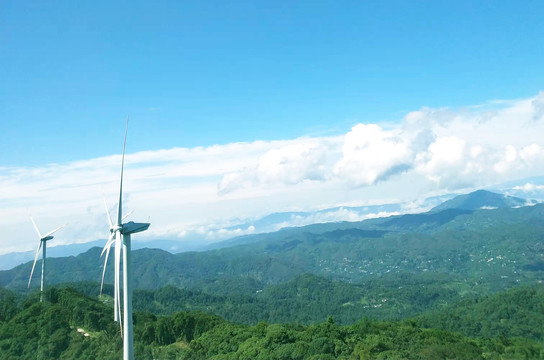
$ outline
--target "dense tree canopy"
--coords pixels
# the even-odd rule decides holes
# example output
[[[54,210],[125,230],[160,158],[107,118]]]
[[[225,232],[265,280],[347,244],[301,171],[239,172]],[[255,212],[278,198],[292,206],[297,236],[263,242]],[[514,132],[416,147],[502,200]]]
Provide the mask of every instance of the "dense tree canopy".
[[[503,335],[488,337],[467,337],[461,333],[422,327],[422,321],[382,322],[366,319],[360,320],[350,325],[338,325],[332,316],[322,322],[307,326],[295,324],[270,324],[264,321],[252,326],[229,322],[217,316],[199,312],[176,312],[169,316],[159,316],[148,313],[136,312],[134,318],[135,352],[138,359],[385,359],[500,359],[541,358],[544,351],[541,341],[528,339],[533,333],[520,337],[511,337]],[[101,299],[88,297],[68,288],[50,288],[46,294],[46,302],[40,303],[36,293],[18,302],[0,324],[0,359],[117,359],[121,357],[122,341],[119,328],[112,320],[111,304],[107,296]],[[505,295],[510,299],[506,306],[514,309],[535,302],[539,290],[525,288]],[[494,297],[479,303],[473,310],[482,312],[482,318],[496,305]],[[15,295],[2,291],[4,299]],[[542,317],[542,307],[535,310]],[[510,325],[516,326],[514,316]],[[483,320],[480,326],[489,326]]]

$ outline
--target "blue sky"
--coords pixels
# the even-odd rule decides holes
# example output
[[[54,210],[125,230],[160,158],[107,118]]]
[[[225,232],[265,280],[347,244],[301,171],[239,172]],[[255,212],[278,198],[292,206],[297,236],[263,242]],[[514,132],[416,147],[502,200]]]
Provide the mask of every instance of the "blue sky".
[[[31,210],[39,226],[53,228],[67,221],[71,224],[54,238],[58,245],[107,237],[102,192],[114,211],[125,118],[130,113],[124,205],[142,219],[150,219],[152,226],[141,238],[214,241],[253,231],[250,227],[232,231],[234,225],[278,211],[309,211],[344,205],[402,203],[406,211],[415,211],[425,197],[465,191],[544,175],[544,62],[543,23],[544,3],[537,1],[321,1],[310,2],[256,1],[185,1],[125,2],[9,1],[0,1],[0,208],[1,228],[0,253],[28,250],[35,244],[26,209]],[[518,191],[544,190],[541,184],[519,183]],[[357,219],[356,214],[339,214],[335,220]]]
[[[3,1],[0,7],[0,126],[3,140],[0,165],[34,165],[107,155],[119,152],[118,140],[127,112],[132,118],[130,147],[133,151],[184,146],[190,147],[244,141],[282,139],[312,134],[341,134],[359,122],[400,121],[406,112],[423,107],[456,107],[482,103],[489,100],[527,97],[538,93],[544,80],[542,35],[544,25],[540,18],[544,6],[541,2],[489,1],[391,1],[369,2],[359,1],[271,2],[178,1],[130,2]]]

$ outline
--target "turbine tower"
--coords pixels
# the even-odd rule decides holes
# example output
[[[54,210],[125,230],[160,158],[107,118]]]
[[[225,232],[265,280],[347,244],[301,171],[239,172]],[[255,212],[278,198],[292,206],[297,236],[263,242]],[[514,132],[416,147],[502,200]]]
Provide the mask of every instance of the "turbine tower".
[[[106,252],[106,256],[102,280],[103,281],[106,264],[110,248],[115,242],[115,288],[114,305],[117,310],[113,311],[115,319],[115,312],[120,312],[119,279],[121,256],[120,250],[122,246],[123,280],[123,318],[122,327],[124,360],[134,360],[133,347],[133,331],[132,308],[132,267],[130,255],[131,251],[131,234],[147,230],[150,225],[149,223],[135,223],[131,221],[123,224],[124,217],[122,215],[122,191],[124,164],[124,159],[128,126],[128,116],[123,147],[121,171],[119,195],[117,223],[113,224],[108,212],[108,217],[110,224],[110,237],[102,253]],[[118,314],[116,321],[120,321],[120,317]]]
[[[43,302],[45,286],[45,279],[46,257],[46,242],[54,238],[52,234],[66,226],[65,224],[57,228],[42,236],[33,218],[29,215],[35,229],[38,235],[39,239],[39,243],[37,248],[34,262],[32,268],[27,288],[28,287],[29,289],[33,274],[39,255],[40,249],[42,249],[42,262],[41,285],[41,289],[40,302]]]

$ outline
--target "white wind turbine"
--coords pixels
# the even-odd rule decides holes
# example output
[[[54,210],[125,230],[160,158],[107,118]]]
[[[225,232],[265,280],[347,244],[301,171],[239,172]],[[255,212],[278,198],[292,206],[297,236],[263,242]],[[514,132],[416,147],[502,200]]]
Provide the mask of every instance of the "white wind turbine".
[[[117,223],[114,225],[108,213],[108,217],[110,225],[110,237],[102,253],[106,252],[102,282],[103,282],[106,264],[111,247],[115,242],[115,270],[114,319],[120,322],[120,292],[119,279],[121,256],[121,246],[123,250],[122,256],[123,270],[123,319],[122,328],[124,355],[123,360],[134,360],[133,347],[133,337],[132,304],[132,273],[130,253],[131,251],[131,234],[147,230],[150,225],[149,223],[135,223],[131,221],[124,224],[122,222],[126,216],[122,217],[122,190],[124,163],[124,158],[128,125],[128,116],[123,147],[118,209]]]
[[[43,302],[43,296],[45,288],[45,279],[46,257],[46,242],[54,238],[52,234],[66,226],[65,224],[57,228],[42,236],[37,226],[32,217],[29,215],[35,229],[38,235],[39,239],[39,243],[37,248],[34,262],[32,268],[27,288],[28,287],[29,289],[33,274],[39,255],[40,249],[42,249],[42,262],[41,285],[41,291],[40,302]]]
[[[100,295],[102,295],[106,268],[109,256],[109,252],[113,244],[115,244],[115,258],[114,265],[115,263],[114,288],[114,321],[119,322],[122,330],[122,323],[119,318],[120,308],[120,265],[121,257],[122,241],[120,237],[116,235],[115,227],[111,219],[108,206],[104,198],[104,204],[109,225],[109,229],[110,235],[108,241],[101,254],[102,257],[106,253],[101,283]],[[121,218],[123,220],[133,213],[133,211],[131,211]]]

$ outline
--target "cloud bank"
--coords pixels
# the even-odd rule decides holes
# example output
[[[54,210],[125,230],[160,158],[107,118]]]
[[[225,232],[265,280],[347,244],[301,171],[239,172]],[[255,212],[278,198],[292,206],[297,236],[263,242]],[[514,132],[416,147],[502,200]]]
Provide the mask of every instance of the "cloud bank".
[[[407,114],[395,124],[356,124],[344,135],[231,144],[192,148],[176,148],[134,153],[126,155],[125,204],[127,210],[135,210],[133,218],[140,221],[151,220],[152,227],[137,237],[147,239],[169,239],[214,241],[235,235],[255,232],[254,228],[233,231],[228,228],[249,219],[280,211],[305,211],[343,205],[358,205],[417,200],[423,197],[482,187],[544,173],[544,92],[531,98],[509,101],[494,101],[487,104],[458,109],[425,107]],[[29,208],[43,232],[66,222],[71,224],[54,238],[60,244],[90,241],[105,237],[107,229],[102,199],[103,193],[114,212],[118,186],[120,155],[104,157],[62,164],[50,164],[40,167],[0,167],[0,215],[4,238],[0,242],[0,253],[33,249],[37,240],[26,214]],[[349,220],[354,214],[339,214],[334,220]]]
[[[528,176],[536,173],[541,174],[544,155],[542,140],[539,135],[544,129],[544,93],[539,93],[535,98],[456,110],[423,108],[407,114],[399,124],[385,128],[377,124],[357,124],[342,138],[327,138],[297,139],[282,147],[271,149],[253,160],[253,165],[223,176],[219,186],[220,193],[226,193],[242,189],[270,184],[292,185],[310,181],[327,182],[342,182],[347,187],[354,188],[372,186],[402,174],[411,173],[440,189],[446,191],[485,185],[498,180],[503,181],[516,176]]]

